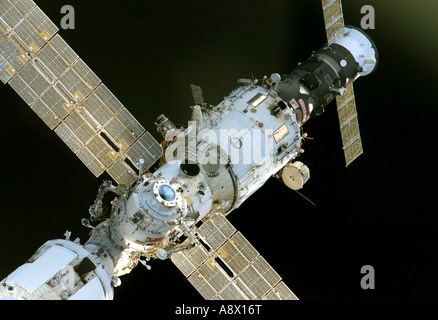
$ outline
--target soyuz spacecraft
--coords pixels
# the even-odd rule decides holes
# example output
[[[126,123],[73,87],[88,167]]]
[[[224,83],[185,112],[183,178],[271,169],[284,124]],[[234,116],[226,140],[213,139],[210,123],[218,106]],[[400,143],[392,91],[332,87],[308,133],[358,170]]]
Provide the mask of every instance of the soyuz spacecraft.
[[[155,259],[170,259],[205,299],[297,299],[295,295],[268,263],[226,217],[273,176],[281,179],[293,190],[299,190],[309,178],[309,168],[297,159],[302,151],[303,126],[309,119],[322,113],[329,102],[336,99],[345,156],[347,166],[362,153],[362,149],[352,83],[359,77],[370,74],[377,65],[377,51],[372,41],[360,29],[344,26],[341,2],[337,0],[322,0],[328,43],[289,74],[281,76],[276,73],[262,79],[238,79],[239,86],[215,106],[205,104],[201,87],[191,85],[195,104],[192,108],[192,116],[188,126],[179,129],[164,114],[158,117],[155,125],[165,140],[160,144],[152,137],[60,36],[55,25],[32,0],[1,0],[0,8],[0,79],[14,89],[51,130],[57,134],[96,177],[106,171],[113,180],[102,181],[95,201],[89,209],[90,219],[82,219],[82,224],[91,228],[90,237],[85,243],[70,240],[70,231],[65,232],[65,239],[51,240],[42,245],[30,259],[0,282],[0,299],[113,299],[114,287],[121,284],[120,276],[129,273],[139,262],[149,268],[149,261]],[[110,210],[104,211],[103,198],[113,196]],[[148,169],[159,160],[159,168],[153,172]]]

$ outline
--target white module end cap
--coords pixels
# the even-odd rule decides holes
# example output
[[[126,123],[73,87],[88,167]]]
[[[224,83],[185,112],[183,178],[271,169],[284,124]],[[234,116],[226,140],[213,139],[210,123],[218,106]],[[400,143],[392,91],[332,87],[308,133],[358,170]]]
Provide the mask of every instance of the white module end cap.
[[[361,30],[357,28],[345,26],[344,29],[344,34],[333,42],[342,46],[348,50],[353,56],[357,63],[362,67],[362,71],[360,72],[360,76],[365,76],[369,74],[374,71],[377,65],[378,55],[377,50],[374,44],[370,38]]]

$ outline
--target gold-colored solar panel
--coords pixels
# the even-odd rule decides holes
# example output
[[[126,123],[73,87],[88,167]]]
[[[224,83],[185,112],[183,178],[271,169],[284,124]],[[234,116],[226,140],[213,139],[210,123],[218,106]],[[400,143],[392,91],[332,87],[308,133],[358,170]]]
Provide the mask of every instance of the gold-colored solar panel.
[[[33,0],[10,0],[10,1],[24,16],[28,14],[36,5]]]
[[[281,279],[281,278],[262,256],[258,256],[256,260],[255,260],[253,264],[258,273],[263,276],[263,277],[268,283],[271,287],[275,286]]]
[[[342,9],[342,5],[340,0],[322,0],[324,19],[326,31],[328,42],[330,44],[343,33],[344,29],[344,25]]]
[[[103,127],[113,118],[118,110],[115,110],[106,104],[102,99],[98,92],[102,90],[103,84],[101,84],[98,88],[91,93],[83,102],[82,105],[92,116],[99,125]]]
[[[188,280],[198,291],[203,297],[204,299],[209,300],[213,300],[217,296],[217,292],[207,280],[201,275],[199,271],[195,271],[188,279]]]
[[[353,86],[352,82],[345,88],[346,90],[342,96],[337,96],[337,107],[344,152],[347,166],[354,160],[363,153],[363,150],[360,135],[354,92]]]
[[[80,140],[75,134],[67,125],[67,124],[63,122],[57,127],[55,131],[56,133],[71,150],[76,154],[83,147],[83,143]]]
[[[226,272],[225,272],[213,258],[209,258],[200,266],[196,272],[196,276],[201,276],[204,280],[204,281],[208,282],[211,286],[216,292],[220,292],[227,286],[230,281],[230,279]]]
[[[39,7],[36,6],[33,10],[31,10],[29,14],[26,18],[43,39],[44,41],[48,41],[50,39],[58,32],[58,28],[56,26]]]
[[[49,128],[53,130],[55,127],[59,125],[60,121],[58,117],[56,115],[48,106],[44,101],[40,99],[35,102],[31,107],[34,112],[40,117]]]
[[[360,155],[363,153],[362,145],[360,137],[354,93],[353,84],[351,83],[345,88],[346,90],[342,95],[337,97],[338,114],[346,164],[347,166]],[[344,30],[344,22],[341,0],[322,0],[324,19],[328,43],[330,44],[343,34]]]
[[[117,116],[124,125],[132,134],[134,136],[137,138],[141,136],[143,134],[144,130],[143,126],[138,122],[126,108],[122,108],[118,113]]]
[[[343,144],[345,147],[349,145],[360,133],[359,132],[357,115],[356,115],[352,118],[341,127],[341,133],[343,140]]]
[[[22,99],[29,105],[31,105],[38,98],[37,94],[33,91],[23,79],[20,75],[16,75],[13,79],[11,79],[9,83],[11,86]]]
[[[43,38],[39,35],[35,28],[31,25],[29,21],[23,19],[19,24],[15,26],[14,31],[18,38],[25,46],[29,51],[33,53],[37,52],[44,46],[45,42]]]
[[[161,155],[161,147],[154,143],[155,140],[150,133],[146,131],[139,139],[133,143],[131,147],[126,151],[126,155],[130,160],[134,164],[138,166],[140,158],[145,162],[143,164],[143,168],[148,168],[159,159],[159,155]]]
[[[93,121],[90,115],[83,109],[76,109],[63,121],[76,136],[80,140],[83,145],[86,145],[90,140],[96,133],[96,129],[93,124]]]
[[[345,125],[347,123],[353,118],[357,116],[355,101],[354,97],[351,97],[353,98],[349,100],[344,103],[338,102],[337,105],[341,107],[339,108],[338,109],[338,113],[340,125],[341,127]]]
[[[281,278],[266,261],[241,234],[232,225],[222,214],[215,213],[194,231],[202,241],[192,249],[174,253],[171,257],[172,262],[176,265],[205,299],[234,300],[269,299],[297,299],[290,289],[282,282]]]
[[[19,73],[19,75],[27,85],[28,89],[32,90],[35,94],[37,99],[42,96],[43,93],[50,87],[50,83],[48,77],[44,73],[40,67],[38,62],[30,62],[25,65]],[[33,100],[30,104],[33,104]]]
[[[52,40],[35,56],[36,60],[40,62],[44,69],[48,71],[46,73],[49,78],[53,81],[58,78],[65,73],[70,66],[68,62],[64,60],[62,55],[56,50],[52,44],[53,40]],[[58,37],[60,36],[55,36]]]
[[[108,173],[117,183],[125,185],[130,185],[134,183],[137,179],[137,175],[133,169],[121,158],[119,158],[107,169],[106,170]]]
[[[249,296],[253,299],[260,299],[270,291],[271,287],[264,277],[257,272],[253,265],[249,265],[240,275],[240,277],[247,288],[247,292]]]
[[[191,84],[191,89],[193,98],[196,105],[200,105],[201,107],[204,103],[204,100],[202,88],[199,86]]]
[[[24,15],[28,14],[30,10],[28,12],[27,10],[23,13],[22,13],[9,1],[0,1],[0,20],[5,27],[6,25],[6,28],[11,29],[15,26],[22,20]]]
[[[198,268],[202,265],[202,264],[209,256],[207,251],[202,245],[198,245],[188,250],[182,251],[172,254],[171,259],[172,261],[185,276],[188,277]]]
[[[232,282],[230,282],[221,292],[221,293],[216,296],[215,299],[220,300],[248,300],[248,296],[245,293],[236,283]]]
[[[118,157],[117,153],[113,149],[98,133],[97,135],[93,136],[91,140],[87,144],[81,151],[85,149],[89,150],[90,152],[102,166],[101,167],[105,168],[109,168],[112,164]]]
[[[95,176],[98,176],[104,172],[106,168],[105,167],[95,156],[86,146],[79,151],[77,155],[79,159],[83,162]]]
[[[233,245],[237,247],[240,253],[249,261],[254,261],[257,257],[259,254],[257,251],[247,240],[240,232],[236,232],[230,239],[230,241]]]
[[[217,250],[227,239],[227,238],[221,231],[219,227],[217,227],[213,220],[210,219],[203,223],[199,230],[201,235],[201,236],[204,240],[208,238],[209,245],[215,250]]]
[[[31,1],[18,1],[3,0],[0,3],[0,77],[5,84],[26,64],[30,61],[31,55],[37,53],[50,39],[58,30],[55,24]]]
[[[360,155],[364,152],[363,151],[361,140],[359,135],[358,137],[351,142],[348,146],[344,148],[345,157],[347,165],[351,163],[354,160]]]
[[[151,136],[100,80],[86,64],[57,33],[59,28],[30,0],[0,0],[0,79],[5,83],[9,83],[13,88],[42,120],[51,129],[55,132],[93,173],[98,176],[106,170],[119,183],[128,185],[136,181],[137,175],[136,170],[141,169],[138,160],[142,157],[144,161],[143,167],[145,171],[162,156],[162,149],[158,142]]]
[[[293,292],[289,289],[283,281],[281,281],[262,299],[265,300],[296,300],[297,298]]]
[[[72,99],[64,89],[64,87],[60,84],[55,84],[57,85],[50,86],[47,91],[45,91],[41,98],[34,103],[34,105],[39,101],[43,101],[47,106],[53,113],[55,120],[59,123],[65,119],[73,110],[73,105],[71,102]]]
[[[69,66],[73,65],[75,61],[79,58],[78,56],[73,50],[65,41],[61,36],[57,35],[50,40],[50,44],[53,48],[66,62]]]
[[[78,59],[73,66],[72,66],[60,77],[59,81],[69,93],[74,98],[75,102],[80,102],[84,101],[87,96],[97,87],[100,81],[88,67],[84,64],[82,60]]]
[[[123,150],[127,150],[145,131],[144,129],[130,113],[123,107],[105,126],[105,130],[107,134],[118,147]]]
[[[26,48],[20,43],[15,34],[13,34],[8,37],[3,38],[0,43],[0,55],[1,59],[0,72],[0,76],[3,83],[7,83],[29,60]]]
[[[223,261],[227,263],[231,269],[237,273],[239,273],[246,268],[250,261],[247,259],[245,257],[239,250],[231,241],[227,241],[217,252],[220,257],[221,257]]]

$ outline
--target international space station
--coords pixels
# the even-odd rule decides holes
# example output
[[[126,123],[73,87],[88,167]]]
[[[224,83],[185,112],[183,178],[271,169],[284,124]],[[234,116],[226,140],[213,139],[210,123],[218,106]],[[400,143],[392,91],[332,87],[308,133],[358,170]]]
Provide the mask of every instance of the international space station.
[[[58,33],[58,28],[32,0],[0,0],[0,77],[3,83],[8,83],[44,122],[71,150],[97,178],[106,171],[112,179],[101,182],[95,202],[89,208],[90,219],[82,219],[82,225],[91,228],[90,237],[85,243],[70,240],[70,231],[65,232],[65,238],[45,242],[28,261],[3,279],[0,283],[0,299],[21,300],[95,300],[114,299],[114,288],[121,284],[120,277],[130,272],[140,263],[149,268],[153,259],[170,260],[205,299],[234,300],[289,300],[298,298],[279,275],[240,232],[225,217],[241,205],[271,177],[281,178],[289,188],[299,191],[310,177],[309,168],[297,159],[301,153],[305,134],[302,127],[308,120],[322,113],[326,105],[336,98],[346,166],[363,153],[352,83],[359,77],[368,75],[376,68],[378,56],[374,43],[362,30],[344,25],[341,0],[321,0],[328,43],[286,75],[272,74],[261,79],[239,79],[237,87],[216,106],[205,103],[201,87],[191,85],[195,105],[188,126],[178,128],[163,114],[156,121],[157,131],[165,138],[160,144],[141,125]],[[112,207],[107,212],[103,208],[103,199],[112,196]],[[159,168],[153,172],[148,170],[157,162]]]

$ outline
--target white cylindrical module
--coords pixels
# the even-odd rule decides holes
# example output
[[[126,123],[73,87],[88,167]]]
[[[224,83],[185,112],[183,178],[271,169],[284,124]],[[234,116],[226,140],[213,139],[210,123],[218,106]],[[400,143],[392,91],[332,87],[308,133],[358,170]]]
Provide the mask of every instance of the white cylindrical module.
[[[299,124],[293,110],[278,95],[275,89],[261,86],[247,85],[238,88],[205,115],[203,125],[198,127],[189,127],[173,141],[169,141],[169,145],[165,153],[167,161],[173,160],[165,164],[154,173],[179,184],[182,190],[181,195],[186,200],[190,211],[199,213],[198,219],[202,218],[212,210],[226,214],[237,208],[290,160],[297,156],[301,147],[301,138]],[[275,83],[281,79],[276,77]]]
[[[108,300],[113,298],[113,289],[111,283],[111,277],[101,260],[91,253],[80,244],[67,240],[53,240],[47,242],[41,247],[37,251],[28,262],[21,266],[0,282],[0,299],[15,300]]]
[[[340,45],[348,50],[362,69],[360,73],[359,71],[360,76],[365,76],[369,74],[374,71],[377,65],[378,55],[376,47],[371,39],[361,30],[357,28],[353,27],[344,27],[344,34],[334,41],[334,43]]]
[[[229,187],[234,189],[234,200],[228,212],[239,207],[243,202],[257,190],[275,173],[282,168],[284,164],[297,156],[301,146],[301,139],[298,122],[291,108],[287,107],[287,103],[280,98],[274,89],[269,89],[259,86],[245,86],[235,90],[223,101],[217,107],[222,113],[213,124],[210,129],[200,133],[200,138],[212,142],[216,142],[218,146],[218,158],[229,171],[234,184]]]

